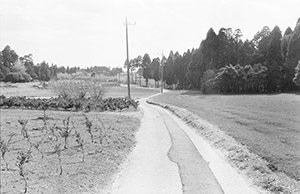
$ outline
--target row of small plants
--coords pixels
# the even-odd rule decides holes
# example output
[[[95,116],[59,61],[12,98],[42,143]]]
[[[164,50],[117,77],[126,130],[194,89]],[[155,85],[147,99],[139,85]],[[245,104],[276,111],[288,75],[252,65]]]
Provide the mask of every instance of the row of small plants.
[[[5,165],[5,169],[0,170],[12,171],[16,171],[15,169],[17,168],[17,172],[24,183],[24,189],[23,193],[27,193],[28,189],[28,175],[30,171],[27,167],[27,165],[34,160],[37,160],[37,156],[32,155],[34,149],[38,151],[41,156],[38,160],[43,160],[46,152],[46,157],[52,155],[57,155],[57,168],[58,175],[63,175],[62,151],[71,148],[68,144],[70,138],[73,138],[77,144],[75,147],[79,148],[81,150],[82,160],[84,164],[86,155],[85,150],[86,144],[93,144],[98,143],[102,144],[105,139],[110,137],[107,135],[110,130],[114,130],[110,125],[104,124],[100,118],[97,118],[101,125],[94,125],[87,116],[83,113],[85,129],[84,131],[75,130],[75,127],[71,125],[70,117],[65,118],[63,121],[63,125],[59,126],[55,124],[53,126],[49,126],[46,121],[48,117],[42,117],[44,124],[40,129],[43,135],[41,135],[39,141],[33,141],[34,136],[29,133],[35,129],[28,129],[27,124],[28,124],[28,120],[19,119],[18,122],[20,125],[20,133],[23,139],[15,138],[20,135],[14,133],[10,133],[7,140],[1,139],[0,144],[1,158]],[[6,153],[12,151],[11,146],[17,142],[21,141],[28,142],[28,146],[23,145],[21,151],[17,152],[16,159],[15,168],[7,162],[6,157]],[[42,151],[40,148],[42,144],[46,144],[50,142],[52,149],[47,151]],[[90,137],[90,142],[85,141],[82,137],[86,132]],[[95,137],[99,139],[94,142]]]
[[[138,108],[139,102],[131,99],[125,98],[106,98],[102,99],[86,98],[54,98],[47,99],[33,98],[14,96],[10,97],[6,97],[2,95],[0,97],[0,108],[23,108],[27,109],[48,110],[64,110],[68,111],[72,110],[79,111],[92,111],[90,110],[97,111],[114,111],[126,109],[131,108]]]

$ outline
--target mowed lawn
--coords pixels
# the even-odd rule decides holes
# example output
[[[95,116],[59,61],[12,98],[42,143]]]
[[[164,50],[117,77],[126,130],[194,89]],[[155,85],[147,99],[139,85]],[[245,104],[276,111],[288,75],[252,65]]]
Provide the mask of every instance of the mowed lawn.
[[[154,101],[172,105],[184,108],[196,114],[217,126],[223,131],[234,138],[239,142],[249,147],[249,149],[277,167],[279,171],[282,171],[292,178],[300,181],[300,95],[294,94],[260,95],[203,95],[199,92],[191,91],[173,91],[152,98]]]
[[[160,92],[160,89],[154,88],[146,88],[134,86],[131,86],[130,90],[132,99],[136,99],[148,97],[155,94]],[[105,93],[104,97],[124,97],[128,96],[128,90],[127,86],[115,86],[113,87],[109,87],[105,89]]]

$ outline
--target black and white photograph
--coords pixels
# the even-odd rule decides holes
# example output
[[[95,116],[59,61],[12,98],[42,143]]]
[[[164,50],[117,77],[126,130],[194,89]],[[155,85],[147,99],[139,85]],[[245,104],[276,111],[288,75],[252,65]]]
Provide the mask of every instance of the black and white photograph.
[[[51,0],[0,0],[0,194],[245,194],[300,194],[300,0]]]

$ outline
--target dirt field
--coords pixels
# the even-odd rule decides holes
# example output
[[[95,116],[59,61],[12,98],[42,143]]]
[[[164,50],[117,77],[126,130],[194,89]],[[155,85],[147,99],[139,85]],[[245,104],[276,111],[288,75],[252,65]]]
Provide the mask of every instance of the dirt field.
[[[247,146],[252,151],[267,161],[275,167],[274,171],[282,171],[295,180],[300,181],[300,107],[300,96],[295,94],[261,95],[202,95],[198,92],[182,91],[176,91],[167,93],[153,98],[154,101],[158,101],[167,104],[175,105],[188,110],[198,115],[213,124],[218,126],[224,132],[233,137],[239,142]]]
[[[5,155],[5,161],[1,158],[1,162],[0,193],[19,193],[24,192],[25,183],[20,175],[20,171],[16,165],[19,151],[27,152],[31,148],[31,160],[23,166],[28,186],[28,193],[102,193],[114,178],[120,167],[135,144],[135,134],[139,127],[142,114],[141,110],[130,110],[118,112],[102,112],[104,113],[93,112],[85,113],[93,125],[92,132],[94,135],[94,142],[91,142],[91,135],[87,132],[85,124],[85,119],[82,112],[52,111],[46,111],[47,119],[47,131],[44,127],[43,116],[43,111],[33,110],[9,109],[0,109],[1,121],[0,123],[1,141],[7,142],[11,134],[14,134]],[[24,84],[13,84],[15,87],[0,87],[1,95],[9,96],[48,97],[57,96],[49,89],[38,89],[32,86],[39,83],[26,83]],[[114,86],[106,89],[105,97],[122,97],[127,95],[127,87]],[[157,93],[160,90],[155,90],[132,87],[131,93],[133,98],[137,99]],[[67,150],[64,146],[65,142],[60,130],[55,127],[64,128],[63,120],[70,116],[70,126],[71,132],[67,142]],[[26,127],[28,130],[29,138],[24,138],[20,131],[22,127],[18,121],[20,119],[29,121]],[[76,139],[76,133],[80,133],[83,142],[84,154]],[[60,156],[62,171],[60,176],[59,156],[55,152],[55,146],[60,144]],[[103,127],[99,120],[100,118],[104,124],[106,130],[101,130]],[[39,150],[32,146],[38,144],[40,141]],[[50,131],[51,126],[54,129],[55,137]],[[6,161],[8,165],[8,170],[6,169]]]
[[[5,109],[1,109],[1,140],[8,141],[10,134],[15,134],[12,139],[8,147],[9,151],[5,154],[5,159],[8,164],[8,171],[6,168],[5,162],[1,157],[1,193],[19,193],[24,191],[24,182],[16,165],[18,153],[21,151],[27,152],[31,147],[31,158],[29,162],[24,165],[24,172],[27,173],[28,193],[72,193],[101,192],[109,182],[113,179],[113,175],[119,170],[120,165],[125,159],[135,144],[135,134],[140,125],[141,111],[117,113],[95,113],[91,112],[86,114],[93,125],[92,130],[94,142],[91,141],[91,136],[86,129],[83,113],[77,112],[48,111],[47,115],[50,119],[47,120],[47,133],[43,126],[43,121],[37,118],[43,117],[43,111],[29,110]],[[67,118],[70,115],[70,125],[71,133],[67,140],[67,148],[64,148],[65,142],[63,137],[60,132],[54,125],[64,129],[63,119]],[[21,134],[21,126],[17,119],[28,120],[27,126],[29,138],[24,138]],[[62,173],[60,176],[59,157],[54,151],[55,146],[60,144]],[[76,134],[79,133],[83,141],[84,152],[76,141]],[[40,142],[39,150],[29,145]],[[52,126],[54,130],[54,136],[49,130]],[[99,118],[105,124],[105,130],[99,120]]]

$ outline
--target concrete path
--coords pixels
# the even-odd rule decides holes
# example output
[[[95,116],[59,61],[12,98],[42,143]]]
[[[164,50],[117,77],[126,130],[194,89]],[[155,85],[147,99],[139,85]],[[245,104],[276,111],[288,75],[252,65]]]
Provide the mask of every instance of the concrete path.
[[[151,106],[142,101],[141,106],[144,112],[144,116],[141,122],[141,129],[136,133],[137,145],[129,156],[128,162],[125,165],[123,170],[112,186],[112,193],[115,194],[182,194],[182,187],[177,165],[169,160],[168,154],[169,150],[172,145],[170,137],[168,132],[159,113]]]
[[[142,120],[141,128],[137,134],[137,145],[129,157],[128,161],[112,186],[111,193],[114,194],[175,194],[179,193],[190,194],[222,194],[224,193],[237,194],[242,191],[245,194],[253,194],[252,190],[246,187],[245,182],[236,182],[229,184],[228,176],[233,176],[233,181],[235,176],[231,172],[225,176],[228,180],[222,180],[222,175],[217,177],[221,177],[222,188],[214,174],[219,172],[218,168],[222,168],[221,173],[227,173],[226,167],[224,170],[222,165],[217,165],[223,163],[211,156],[213,151],[206,148],[205,145],[198,142],[197,135],[189,134],[191,131],[186,131],[188,127],[184,123],[180,121],[165,110],[159,107],[147,104],[145,100],[141,100],[141,107],[144,112],[144,116]],[[205,147],[204,154],[208,152],[205,159],[199,154],[199,150],[196,146],[200,145]],[[217,170],[213,172],[209,166],[208,161],[212,163]],[[242,184],[239,189],[232,188],[235,184]],[[211,161],[219,161],[216,163]]]

